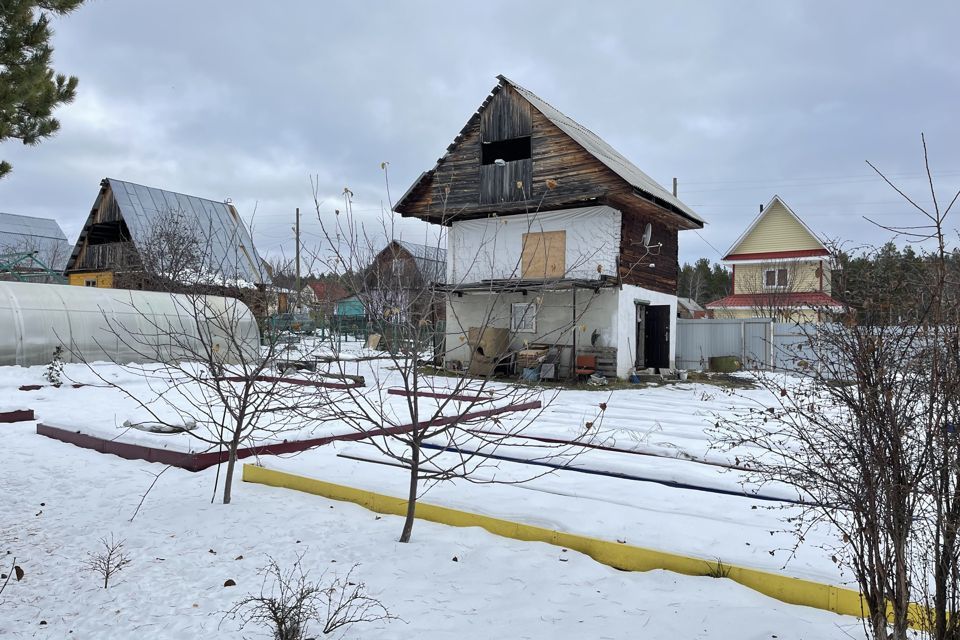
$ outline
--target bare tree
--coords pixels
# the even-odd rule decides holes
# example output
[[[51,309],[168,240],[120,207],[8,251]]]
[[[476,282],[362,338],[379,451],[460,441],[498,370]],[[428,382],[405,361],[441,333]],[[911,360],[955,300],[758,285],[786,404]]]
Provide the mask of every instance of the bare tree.
[[[207,235],[188,225],[173,224],[176,216],[149,233],[161,239],[141,252],[137,268],[143,281],[174,291],[163,304],[131,296],[126,311],[139,319],[136,323],[104,313],[103,320],[109,340],[116,340],[135,363],[124,367],[147,385],[149,393],[101,374],[96,365],[89,366],[102,383],[121,392],[149,416],[149,421],[125,427],[166,432],[185,432],[212,451],[226,452],[226,469],[222,498],[224,505],[230,502],[235,467],[241,447],[318,424],[318,397],[309,381],[284,379],[279,363],[307,356],[302,345],[291,355],[285,342],[271,338],[261,347],[257,322],[249,307],[262,308],[263,290],[237,276],[243,271],[233,262],[237,257],[214,246],[224,240]],[[188,264],[171,264],[169,255],[193,256]],[[213,292],[246,298],[250,307],[241,300]],[[168,266],[173,272],[148,270],[163,269]],[[84,360],[84,354],[75,354],[78,359]]]
[[[865,271],[841,274],[846,306],[841,322],[823,325],[803,325],[806,339],[792,349],[787,360],[796,363],[790,379],[760,374],[757,381],[771,392],[769,401],[733,416],[721,417],[716,428],[720,444],[736,453],[754,481],[787,483],[806,501],[794,525],[798,545],[811,527],[827,522],[838,534],[834,558],[853,572],[864,599],[867,631],[875,638],[904,640],[913,624],[939,640],[958,637],[958,546],[956,534],[960,521],[960,450],[957,440],[957,398],[960,393],[960,350],[957,345],[958,328],[957,279],[951,280],[944,222],[957,196],[941,208],[930,177],[931,208],[924,208],[895,187],[924,217],[922,225],[886,228],[894,233],[934,244],[917,266],[904,265],[891,274],[888,264],[867,259]],[[890,318],[891,298],[913,310],[907,317]]]
[[[818,267],[811,263],[793,259],[779,259],[756,265],[745,265],[737,270],[736,279],[738,293],[748,294],[751,298],[750,305],[753,313],[758,317],[769,317],[778,322],[790,322],[803,321],[805,310],[798,307],[795,294],[817,290]],[[813,315],[818,311],[814,307]]]
[[[381,454],[408,469],[407,510],[399,541],[410,541],[418,498],[435,483],[452,480],[478,482],[507,481],[497,477],[497,450],[508,447],[521,457],[562,468],[578,452],[576,446],[533,446],[522,436],[558,393],[514,379],[495,379],[496,370],[511,364],[517,352],[533,340],[557,352],[568,349],[572,375],[575,351],[571,348],[590,303],[604,292],[602,279],[583,280],[522,273],[521,255],[511,265],[495,264],[504,275],[474,298],[482,303],[468,318],[459,317],[456,305],[447,304],[447,296],[456,296],[462,282],[442,282],[442,269],[413,286],[407,268],[392,261],[374,262],[380,248],[394,239],[395,226],[389,214],[374,227],[361,225],[353,215],[351,193],[344,190],[344,210],[337,213],[335,224],[324,224],[317,197],[317,210],[327,244],[316,252],[359,298],[367,312],[369,332],[383,336],[383,357],[371,360],[367,388],[345,390],[341,400],[325,402],[331,416],[367,436]],[[570,434],[573,443],[600,422],[603,403],[586,410],[579,433]],[[535,316],[555,304],[566,311],[552,326],[535,329]],[[471,248],[477,262],[498,259],[485,253],[499,240],[490,236]],[[355,364],[346,358],[334,358],[330,368],[344,374]],[[530,212],[527,232],[543,231],[535,210]],[[581,255],[578,264],[567,264],[567,270],[593,264],[594,254]],[[429,247],[437,255],[446,243],[442,231]],[[574,307],[570,303],[573,285],[583,287]],[[446,335],[437,314],[446,311]],[[450,325],[470,329],[463,335],[451,330]],[[456,355],[466,349],[467,358]],[[530,250],[544,252],[544,246]]]
[[[100,574],[103,579],[103,588],[108,588],[110,579],[117,573],[133,562],[124,549],[125,540],[116,540],[112,533],[109,538],[103,537],[99,540],[103,548],[100,552],[89,552],[85,565],[87,569]]]

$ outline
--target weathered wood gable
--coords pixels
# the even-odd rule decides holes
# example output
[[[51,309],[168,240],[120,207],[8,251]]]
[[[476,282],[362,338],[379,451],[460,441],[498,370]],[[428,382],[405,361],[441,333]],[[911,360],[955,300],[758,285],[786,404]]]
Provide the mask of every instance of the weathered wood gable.
[[[523,212],[581,205],[615,192],[630,193],[633,189],[618,176],[569,137],[507,84],[501,87],[469,122],[434,169],[423,176],[397,205],[396,210],[406,216],[417,217],[446,225],[455,220],[497,213]],[[492,163],[483,164],[484,148],[506,140],[530,137],[530,158],[507,160],[502,166]]]
[[[130,266],[136,263],[136,250],[118,204],[115,199],[109,182],[104,181],[94,204],[75,245],[66,268],[66,272],[107,271]]]
[[[609,204],[622,212],[622,222],[619,274],[622,282],[676,294],[678,266],[678,233],[679,229],[700,228],[702,223],[685,217],[657,198],[639,190],[563,130],[507,81],[502,80],[467,123],[434,168],[423,174],[394,207],[402,215],[446,225],[465,219],[576,207],[593,204]],[[653,244],[662,243],[653,255],[647,255],[641,241],[647,222],[653,227]]]

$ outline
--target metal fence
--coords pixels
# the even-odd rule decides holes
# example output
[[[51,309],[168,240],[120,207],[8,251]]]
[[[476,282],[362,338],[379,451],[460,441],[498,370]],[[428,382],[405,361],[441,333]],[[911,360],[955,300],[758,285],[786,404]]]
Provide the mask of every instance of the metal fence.
[[[814,325],[800,327],[792,323],[779,323],[767,318],[748,318],[744,319],[677,319],[676,367],[680,369],[708,369],[710,357],[727,356],[737,357],[746,369],[763,369],[796,370],[817,362],[816,352],[818,327]]]

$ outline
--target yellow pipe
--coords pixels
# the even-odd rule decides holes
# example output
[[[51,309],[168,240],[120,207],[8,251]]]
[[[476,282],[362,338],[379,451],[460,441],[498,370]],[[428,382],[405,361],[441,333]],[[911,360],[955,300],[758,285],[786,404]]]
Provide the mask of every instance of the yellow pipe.
[[[712,561],[608,541],[592,537],[558,531],[422,502],[417,502],[416,518],[456,527],[480,527],[494,534],[518,540],[543,542],[581,552],[599,562],[621,570],[642,571],[661,569],[692,576],[723,575],[739,584],[786,603],[812,607],[844,615],[863,617],[867,608],[858,591],[753,569]],[[336,500],[356,503],[374,512],[403,516],[406,512],[407,500],[249,464],[244,464],[243,481],[301,491]],[[920,621],[920,610],[914,607],[913,621]]]

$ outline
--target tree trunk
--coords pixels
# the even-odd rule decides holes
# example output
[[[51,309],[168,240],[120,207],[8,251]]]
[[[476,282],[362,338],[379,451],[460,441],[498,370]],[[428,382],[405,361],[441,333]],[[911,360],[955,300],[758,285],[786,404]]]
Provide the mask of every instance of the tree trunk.
[[[409,480],[408,501],[407,509],[402,533],[399,542],[404,543],[410,542],[415,516],[418,485],[419,461],[420,445],[419,441],[414,440],[412,446],[410,476]]]
[[[237,452],[239,441],[238,437],[234,437],[230,444],[227,465],[227,470],[225,476],[225,481],[223,497],[223,504],[230,504],[231,500],[232,487],[232,483],[237,456]]]

